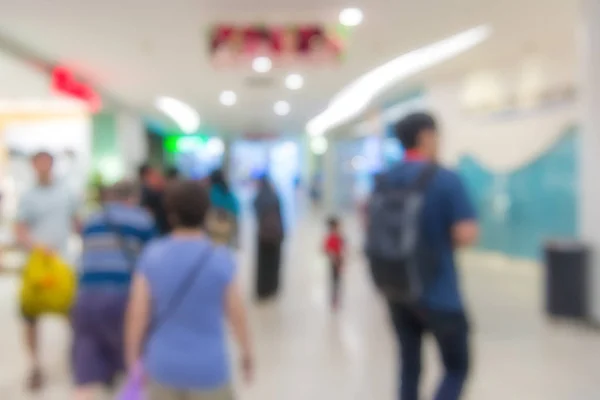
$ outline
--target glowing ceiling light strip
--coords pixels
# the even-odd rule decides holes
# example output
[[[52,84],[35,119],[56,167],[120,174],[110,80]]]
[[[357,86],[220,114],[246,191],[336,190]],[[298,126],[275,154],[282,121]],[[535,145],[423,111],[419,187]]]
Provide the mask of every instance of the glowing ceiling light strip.
[[[327,109],[309,121],[306,127],[310,135],[322,135],[328,130],[346,121],[362,112],[374,97],[390,86],[428,68],[452,58],[470,49],[484,41],[491,35],[491,27],[484,25],[463,32],[443,40],[410,52],[376,68],[357,79],[336,95],[329,104]]]
[[[187,104],[174,98],[168,97],[159,97],[155,104],[157,108],[169,117],[178,125],[183,132],[188,134],[195,133],[198,129],[200,125],[200,117],[196,110],[191,107]]]

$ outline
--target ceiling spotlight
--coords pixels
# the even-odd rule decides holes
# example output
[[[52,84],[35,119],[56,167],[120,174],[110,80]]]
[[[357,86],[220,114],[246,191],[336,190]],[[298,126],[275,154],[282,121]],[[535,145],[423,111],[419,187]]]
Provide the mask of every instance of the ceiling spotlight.
[[[346,8],[340,12],[339,17],[339,22],[343,25],[349,27],[353,27],[357,26],[361,24],[363,20],[363,12],[358,8]]]
[[[227,91],[223,91],[220,96],[220,102],[225,106],[232,106],[236,104],[237,100],[237,96],[235,92],[228,90]]]
[[[253,61],[252,66],[254,70],[255,71],[259,73],[265,73],[270,71],[272,67],[272,63],[271,58],[263,56],[259,56],[261,57],[256,57]]]
[[[277,115],[282,116],[288,115],[291,109],[291,108],[289,103],[285,101],[279,101],[275,103],[274,107],[274,111]]]
[[[302,76],[298,74],[291,74],[287,76],[285,83],[287,88],[291,90],[298,90],[302,88],[304,84],[304,80]]]

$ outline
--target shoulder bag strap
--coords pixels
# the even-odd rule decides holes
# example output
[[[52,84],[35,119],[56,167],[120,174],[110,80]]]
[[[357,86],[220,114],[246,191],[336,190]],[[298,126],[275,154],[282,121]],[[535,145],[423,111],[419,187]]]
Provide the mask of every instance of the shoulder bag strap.
[[[137,257],[133,250],[128,244],[126,239],[119,225],[114,222],[110,216],[109,210],[105,206],[103,213],[103,218],[108,227],[114,234],[118,242],[118,246],[125,257],[128,263],[128,269],[131,273],[135,270],[135,266]]]
[[[185,274],[184,278],[176,288],[173,295],[160,315],[158,315],[151,327],[150,334],[156,333],[169,319],[180,306],[189,293],[196,282],[198,277],[214,253],[214,246],[208,242],[207,248],[201,252],[200,256],[194,259],[194,261],[190,269],[189,273]]]

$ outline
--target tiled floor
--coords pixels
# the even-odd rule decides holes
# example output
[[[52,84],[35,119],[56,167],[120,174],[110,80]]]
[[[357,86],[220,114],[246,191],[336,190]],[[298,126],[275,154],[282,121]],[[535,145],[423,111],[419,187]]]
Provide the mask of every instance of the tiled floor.
[[[327,271],[319,253],[320,219],[307,216],[299,221],[287,250],[284,291],[277,302],[259,307],[252,305],[250,311],[258,358],[258,377],[251,387],[240,386],[240,399],[245,400],[394,400],[396,350],[384,309],[371,288],[366,269],[360,257],[358,238],[350,235],[358,229],[349,221],[346,228],[354,248],[346,279],[344,310],[338,315],[332,315],[327,306]],[[502,258],[469,254],[463,257],[463,280],[474,320],[474,365],[467,398],[472,400],[600,400],[600,380],[598,376],[600,361],[600,332],[548,321],[541,312],[540,275],[537,265],[510,262]],[[27,361],[20,345],[20,331],[15,310],[16,280],[7,276],[0,278],[0,400],[30,399],[20,390]],[[44,363],[50,376],[50,387],[37,398],[51,400],[69,399],[68,350],[68,329],[59,321],[49,320],[44,323]],[[434,346],[427,348],[427,370],[424,385],[430,394],[439,373]],[[249,251],[240,254],[240,266],[243,278],[250,290],[253,255]]]

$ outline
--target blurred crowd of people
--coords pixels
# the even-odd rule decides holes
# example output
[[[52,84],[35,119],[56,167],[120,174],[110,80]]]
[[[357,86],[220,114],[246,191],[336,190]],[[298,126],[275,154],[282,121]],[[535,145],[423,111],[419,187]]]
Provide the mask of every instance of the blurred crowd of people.
[[[188,398],[201,399],[233,399],[232,375],[224,321],[229,321],[240,348],[241,366],[245,377],[251,380],[254,366],[253,350],[247,325],[244,304],[236,277],[237,267],[234,252],[239,243],[240,205],[221,170],[214,171],[208,179],[200,181],[185,180],[174,168],[164,172],[147,164],[139,168],[139,182],[124,181],[99,189],[101,208],[83,220],[80,216],[81,207],[74,196],[52,177],[53,159],[51,153],[39,152],[31,158],[38,183],[24,194],[20,202],[16,228],[17,241],[25,250],[43,249],[49,254],[67,258],[67,244],[73,232],[81,236],[82,252],[77,267],[78,293],[70,314],[65,316],[71,323],[73,330],[72,366],[76,400],[94,399],[101,388],[114,389],[119,375],[124,372],[131,374],[142,367],[149,382],[148,397],[153,400]],[[284,232],[280,200],[267,176],[261,178],[254,205],[257,222],[257,250],[256,297],[261,300],[275,296],[278,288],[281,247]],[[31,370],[27,384],[34,392],[45,385],[45,375],[40,362],[38,320],[44,314],[29,315],[23,312],[26,329],[26,342],[31,358]]]
[[[67,241],[74,231],[81,236],[83,246],[78,269],[78,295],[67,316],[73,328],[72,365],[76,400],[92,400],[100,387],[112,388],[122,371],[130,377],[144,375],[150,400],[227,400],[235,398],[225,322],[229,321],[240,350],[240,365],[245,379],[252,380],[255,360],[234,254],[240,243],[241,206],[222,170],[216,170],[205,180],[186,180],[174,169],[164,172],[148,164],[139,168],[139,182],[122,181],[100,191],[101,208],[83,221],[79,216],[79,204],[61,182],[52,178],[53,156],[42,151],[31,158],[38,182],[20,200],[16,231],[17,240],[27,251],[40,250],[66,259]],[[478,233],[475,212],[459,175],[437,164],[438,134],[437,121],[427,113],[413,113],[398,123],[395,131],[407,154],[403,161],[377,176],[373,192],[364,211],[365,251],[375,283],[387,304],[400,349],[399,400],[419,400],[423,335],[430,333],[437,340],[445,373],[435,398],[439,400],[461,399],[468,374],[470,357],[468,316],[462,298],[454,255],[456,249],[475,243]],[[282,253],[285,232],[280,197],[267,176],[260,177],[253,205],[256,222],[256,264],[255,299],[260,302],[271,300],[278,295]],[[323,248],[331,270],[331,309],[339,310],[346,259],[346,247],[340,217],[330,216]],[[45,383],[38,350],[38,320],[43,314],[23,309],[27,344],[31,357],[31,371],[28,382],[30,390],[39,390]],[[315,201],[321,196],[313,187],[310,193]]]

